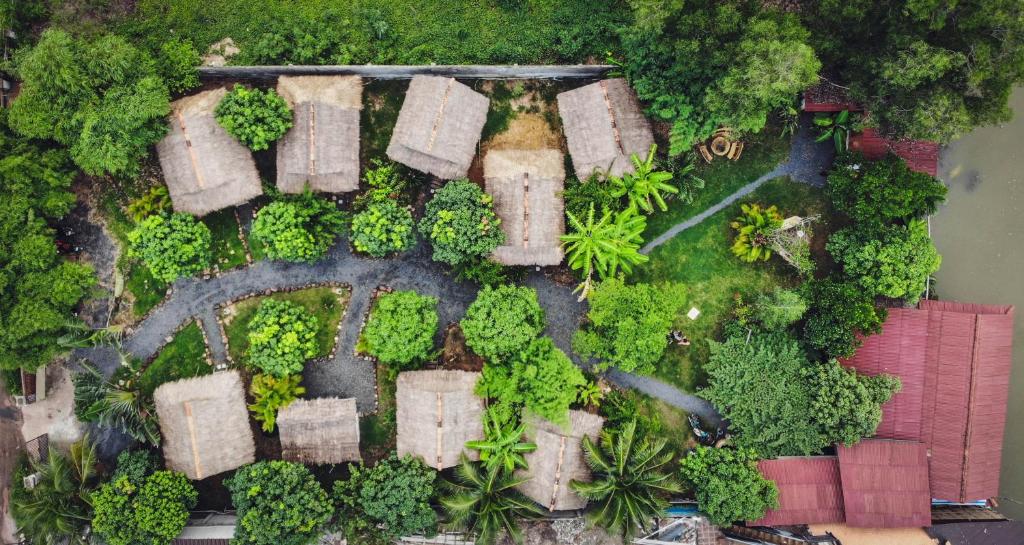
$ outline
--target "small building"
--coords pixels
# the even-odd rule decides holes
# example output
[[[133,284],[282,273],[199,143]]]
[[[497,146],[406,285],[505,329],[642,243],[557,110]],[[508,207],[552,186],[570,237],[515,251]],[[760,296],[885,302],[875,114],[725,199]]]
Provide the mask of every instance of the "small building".
[[[845,515],[838,457],[834,456],[791,456],[768,460],[761,460],[757,466],[765,478],[775,482],[779,492],[779,507],[768,511],[762,519],[748,522],[750,525],[765,526],[781,526],[807,524],[845,522]]]
[[[162,447],[166,464],[169,469],[183,473],[191,479],[198,480],[252,463],[255,458],[255,447],[246,404],[243,382],[237,371],[223,371],[208,375],[165,383],[155,390],[154,399],[163,439]]]
[[[175,211],[190,213],[199,216],[228,207],[242,204],[262,194],[261,181],[252,155],[248,148],[226,132],[214,119],[214,110],[226,93],[225,88],[216,88],[174,101],[169,121],[170,131],[156,146],[163,175]]]
[[[388,157],[411,168],[431,174],[442,179],[453,179],[465,177],[476,151],[486,119],[489,106],[488,98],[452,78],[429,76],[414,76],[411,81],[387,150]]]
[[[868,160],[878,160],[884,158],[888,153],[892,153],[902,158],[911,170],[927,174],[933,177],[937,175],[940,147],[938,143],[919,140],[895,140],[882,136],[876,129],[866,128],[861,132],[852,134],[849,139],[849,149],[860,153]]]
[[[484,158],[484,172],[486,191],[493,197],[495,212],[501,220],[501,226],[505,234],[505,243],[493,252],[493,260],[506,265],[532,265],[549,266],[558,265],[564,257],[560,239],[565,230],[563,197],[564,177],[563,154],[558,150],[545,149],[541,150],[492,150]]]
[[[583,180],[596,173],[620,176],[633,170],[631,156],[635,154],[644,158],[654,143],[653,135],[649,122],[643,114],[636,96],[623,78],[604,80],[557,95],[558,108],[576,176]]]
[[[838,445],[837,450],[842,488],[845,522],[849,527],[874,528],[888,528],[925,527],[931,524],[931,497],[929,489],[927,448],[920,442],[873,439],[865,439],[852,446]]]
[[[355,398],[319,398],[309,400],[303,399],[297,400],[280,410],[277,417],[277,425],[279,429],[283,460],[307,464],[335,464],[361,460],[359,448],[360,436],[359,422]]]
[[[330,193],[341,193],[358,190],[360,175],[360,111],[362,107],[362,79],[357,76],[280,76],[276,90],[292,107],[294,114],[294,125],[277,143],[277,188],[285,193],[301,193],[307,185],[314,191]]]
[[[572,480],[590,481],[591,473],[585,460],[582,439],[587,436],[596,442],[604,423],[604,418],[582,411],[569,411],[568,427],[555,424],[538,417],[530,417],[528,434],[537,447],[536,451],[524,455],[529,467],[518,472],[520,476],[529,478],[516,487],[525,495],[551,511],[583,509],[588,502],[571,490],[569,485]]]
[[[481,418],[484,410],[483,401],[473,393],[481,373],[450,370],[420,370],[400,373],[397,380],[396,403],[397,437],[397,450],[399,457],[408,454],[421,457],[428,465],[439,470],[457,465],[464,451],[471,460],[478,460],[478,452],[464,449],[465,442],[483,439],[484,435]]]

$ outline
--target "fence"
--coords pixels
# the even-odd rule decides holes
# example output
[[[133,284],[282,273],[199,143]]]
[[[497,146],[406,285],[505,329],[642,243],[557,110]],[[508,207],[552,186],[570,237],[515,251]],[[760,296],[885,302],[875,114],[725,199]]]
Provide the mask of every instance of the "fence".
[[[31,459],[36,462],[40,462],[44,457],[48,456],[49,447],[47,434],[43,434],[31,440],[26,442],[26,452]]]

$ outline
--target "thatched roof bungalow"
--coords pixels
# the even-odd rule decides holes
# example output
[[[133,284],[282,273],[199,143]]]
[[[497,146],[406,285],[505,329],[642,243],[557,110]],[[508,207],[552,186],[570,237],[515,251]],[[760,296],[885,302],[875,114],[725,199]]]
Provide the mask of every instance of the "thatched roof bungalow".
[[[495,249],[493,257],[497,262],[507,265],[558,265],[564,257],[559,238],[564,234],[564,206],[562,195],[564,176],[563,155],[559,150],[489,150],[484,160],[484,174],[487,193],[493,197],[495,211],[502,221],[501,225],[506,237],[505,244]]]
[[[582,411],[569,411],[569,426],[560,426],[537,417],[530,418],[531,440],[538,446],[535,451],[525,455],[529,468],[518,473],[530,478],[517,487],[524,494],[551,511],[582,509],[586,506],[587,501],[570,489],[569,484],[572,480],[589,481],[591,474],[584,457],[582,442],[584,436],[596,441],[604,423],[604,418]]]
[[[561,93],[557,96],[558,108],[576,176],[584,180],[596,171],[617,176],[632,171],[631,154],[645,156],[654,142],[650,124],[643,114],[635,94],[623,78],[604,80],[579,88]]]
[[[309,400],[296,400],[278,412],[277,420],[282,448],[282,459],[309,464],[333,464],[361,460],[359,449],[360,433],[358,416],[355,399],[321,398]]]
[[[190,213],[199,216],[224,208],[241,204],[263,193],[260,178],[250,151],[222,128],[214,118],[214,109],[227,92],[224,88],[217,88],[180,99],[172,103],[172,111],[169,119],[170,131],[157,145],[157,151],[163,174],[175,211]]]
[[[332,193],[350,192],[358,189],[360,173],[359,155],[360,115],[362,104],[362,79],[357,76],[280,76],[276,90],[291,106],[294,112],[294,125],[277,143],[277,188],[285,193],[301,193],[308,182],[311,190]]]
[[[166,383],[155,389],[154,399],[163,437],[163,450],[167,468],[181,472],[191,479],[198,480],[254,462],[255,448],[245,398],[243,383],[238,371],[224,371],[208,375]]]
[[[484,410],[482,399],[473,393],[481,373],[449,370],[423,370],[400,373],[397,380],[397,450],[400,457],[408,454],[421,457],[430,466],[439,470],[457,465],[466,441],[479,440],[484,437],[481,418]],[[467,455],[474,460],[479,458],[475,451],[468,451]]]
[[[486,118],[490,99],[451,78],[428,76],[415,76],[411,81],[387,150],[388,158],[412,168],[445,179],[452,179],[465,177],[474,155]]]

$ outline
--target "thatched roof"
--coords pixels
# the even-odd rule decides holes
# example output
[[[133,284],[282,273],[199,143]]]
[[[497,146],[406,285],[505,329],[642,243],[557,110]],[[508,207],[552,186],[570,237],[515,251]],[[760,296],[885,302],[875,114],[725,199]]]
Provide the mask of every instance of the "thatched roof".
[[[483,401],[473,393],[480,373],[449,370],[425,370],[404,372],[398,375],[396,400],[397,406],[397,451],[400,456],[407,454],[422,457],[427,464],[439,470],[457,465],[467,441],[484,438],[482,425]],[[477,459],[476,451],[468,451],[469,459]]]
[[[569,488],[571,480],[590,481],[591,474],[584,458],[581,438],[588,436],[596,440],[604,424],[604,418],[582,411],[569,411],[569,426],[560,426],[535,416],[529,419],[531,440],[538,446],[535,451],[525,455],[529,469],[520,471],[518,475],[530,478],[518,486],[521,492],[551,511],[582,509],[588,503]]]
[[[294,113],[294,125],[277,143],[277,188],[286,193],[298,193],[303,191],[307,183],[313,191],[336,193],[358,190],[360,171],[359,162],[360,112],[362,105],[362,79],[357,76],[283,76],[278,79],[277,92],[290,103]]]
[[[355,399],[322,398],[309,400],[296,400],[278,412],[277,420],[282,448],[282,459],[310,464],[334,464],[361,459],[359,448],[360,434],[358,417]]]
[[[167,467],[172,470],[182,472],[191,479],[197,480],[231,470],[254,461],[255,449],[246,403],[242,379],[237,371],[224,371],[208,375],[166,383],[155,389],[154,398],[163,438],[163,450]]]
[[[180,99],[172,103],[172,111],[169,119],[170,131],[156,146],[164,178],[175,210],[201,216],[220,209],[241,204],[263,193],[260,178],[250,151],[222,128],[214,119],[214,109],[226,93],[225,88],[217,88]]]
[[[633,170],[630,158],[632,154],[645,156],[654,142],[649,122],[644,116],[635,95],[624,79],[609,79],[561,93],[557,97],[559,112],[576,175],[581,179],[589,177],[595,170],[617,176]]]
[[[409,167],[432,174],[444,180],[465,177],[475,152],[486,118],[490,99],[451,78],[428,76],[415,76],[411,81],[387,150],[388,157]]]
[[[564,176],[563,155],[559,150],[493,150],[488,152],[484,160],[484,173],[487,191],[494,199],[495,211],[502,221],[501,225],[506,237],[505,244],[495,249],[492,257],[500,263],[507,265],[557,265],[562,261],[563,255],[559,238],[564,232],[564,205],[561,193],[563,189]]]

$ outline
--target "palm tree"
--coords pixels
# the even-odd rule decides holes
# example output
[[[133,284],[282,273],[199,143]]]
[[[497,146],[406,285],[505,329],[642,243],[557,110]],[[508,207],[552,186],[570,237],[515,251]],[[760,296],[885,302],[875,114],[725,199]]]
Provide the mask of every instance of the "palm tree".
[[[596,507],[588,515],[592,522],[613,532],[620,533],[628,540],[633,537],[638,529],[646,527],[651,519],[663,512],[668,505],[665,496],[681,491],[681,486],[672,473],[664,469],[673,459],[673,453],[666,449],[666,439],[661,439],[651,442],[644,437],[638,437],[635,419],[615,431],[603,430],[596,445],[588,436],[583,439],[585,458],[592,471],[592,481],[584,482],[573,480],[569,486],[584,498],[594,503]]]
[[[85,532],[91,520],[92,511],[89,496],[96,483],[96,456],[94,448],[86,437],[71,446],[69,454],[65,455],[51,448],[45,459],[31,462],[31,469],[39,478],[33,489],[25,489],[17,483],[12,496],[12,514],[20,531],[35,545],[54,545],[67,542],[76,545],[84,545],[90,542]]]
[[[516,426],[514,422],[504,423],[494,410],[485,413],[483,420],[485,440],[468,441],[465,447],[480,451],[480,459],[489,470],[496,466],[502,467],[510,473],[518,467],[527,468],[527,463],[523,454],[534,451],[538,446],[534,443],[520,441],[525,432],[525,426],[521,424]]]
[[[490,545],[494,543],[504,530],[517,544],[522,542],[522,533],[517,524],[517,519],[534,517],[542,513],[541,508],[514,488],[527,479],[516,477],[499,465],[488,466],[471,462],[463,455],[455,473],[456,481],[443,481],[441,486],[451,493],[440,500],[451,524],[466,531],[477,534],[476,545]]]
[[[595,222],[595,211],[592,203],[587,216],[584,222],[570,212],[566,214],[573,231],[561,237],[568,259],[568,263],[573,270],[583,270],[584,281],[578,286],[576,291],[581,291],[580,300],[584,299],[589,292],[594,272],[602,279],[614,276],[620,269],[627,274],[631,273],[633,265],[646,262],[648,257],[638,252],[643,241],[641,236],[646,227],[646,218],[638,213],[631,207],[622,212],[614,213],[606,209],[600,219]]]
[[[120,429],[135,439],[156,446],[160,444],[160,435],[155,415],[155,408],[152,399],[141,391],[137,378],[139,361],[131,359],[121,353],[122,364],[130,369],[129,378],[117,380],[107,379],[92,363],[84,362],[81,366],[83,371],[76,374],[73,380],[75,385],[75,410],[78,417],[85,421],[98,423],[103,426]]]
[[[637,154],[632,154],[631,159],[635,171],[631,173],[625,173],[622,177],[610,176],[609,180],[613,187],[612,195],[616,197],[626,196],[630,207],[637,208],[649,214],[654,211],[654,203],[662,211],[667,211],[667,205],[661,193],[665,192],[674,194],[679,192],[678,188],[668,183],[673,177],[672,172],[654,171],[655,153],[658,146],[652,145],[646,158],[642,161]]]
[[[783,225],[783,218],[775,205],[765,208],[758,204],[741,204],[742,214],[729,224],[738,231],[731,248],[734,255],[747,262],[753,262],[760,259],[766,261],[772,256],[771,248],[772,236]]]

